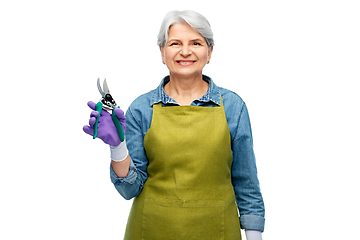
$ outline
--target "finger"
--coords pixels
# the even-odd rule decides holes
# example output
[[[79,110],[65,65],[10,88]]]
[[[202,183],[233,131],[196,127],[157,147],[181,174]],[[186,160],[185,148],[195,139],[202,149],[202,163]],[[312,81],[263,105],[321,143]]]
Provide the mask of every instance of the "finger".
[[[94,127],[96,121],[96,117],[91,117],[89,120],[89,124],[91,128],[95,128]]]
[[[99,112],[97,111],[92,111],[90,115],[91,118],[95,117],[96,118],[99,114]]]
[[[84,127],[83,125],[83,130],[85,133],[90,135],[93,136],[93,128],[92,128],[89,126],[85,125]]]
[[[125,116],[124,111],[119,108],[115,108],[114,111],[116,115],[119,119],[125,119]]]
[[[90,100],[87,104],[92,110],[96,110],[95,105],[97,104],[91,101]]]

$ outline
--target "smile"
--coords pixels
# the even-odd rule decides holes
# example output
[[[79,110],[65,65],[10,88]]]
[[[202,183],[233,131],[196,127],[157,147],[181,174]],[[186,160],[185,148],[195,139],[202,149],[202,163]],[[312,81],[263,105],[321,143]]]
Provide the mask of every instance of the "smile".
[[[195,61],[189,60],[183,60],[179,61],[175,61],[178,62],[176,63],[182,66],[187,66],[192,65],[196,62]]]

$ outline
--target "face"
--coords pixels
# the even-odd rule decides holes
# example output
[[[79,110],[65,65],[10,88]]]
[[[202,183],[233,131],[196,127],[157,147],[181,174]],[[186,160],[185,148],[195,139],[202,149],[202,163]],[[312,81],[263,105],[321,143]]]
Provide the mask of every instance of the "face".
[[[160,48],[162,56],[163,63],[166,64],[171,74],[180,77],[187,78],[201,74],[204,67],[210,60],[212,51],[208,46],[204,37],[200,34],[192,29],[189,24],[183,23],[185,24],[175,24],[170,27],[168,35],[168,41],[164,47],[164,49]]]

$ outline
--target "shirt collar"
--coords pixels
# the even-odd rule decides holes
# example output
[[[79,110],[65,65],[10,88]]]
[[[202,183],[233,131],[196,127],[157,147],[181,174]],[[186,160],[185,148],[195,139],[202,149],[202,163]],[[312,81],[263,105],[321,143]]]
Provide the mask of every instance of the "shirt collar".
[[[173,99],[166,94],[164,90],[164,86],[170,81],[170,77],[166,75],[162,80],[160,84],[155,90],[152,97],[151,102],[151,106],[157,103],[161,102],[164,104],[174,104],[178,105],[178,103]],[[212,102],[219,106],[221,106],[221,101],[219,88],[218,88],[209,76],[203,75],[203,80],[209,83],[209,87],[207,93],[203,96],[200,98],[195,100],[195,101],[206,102]]]

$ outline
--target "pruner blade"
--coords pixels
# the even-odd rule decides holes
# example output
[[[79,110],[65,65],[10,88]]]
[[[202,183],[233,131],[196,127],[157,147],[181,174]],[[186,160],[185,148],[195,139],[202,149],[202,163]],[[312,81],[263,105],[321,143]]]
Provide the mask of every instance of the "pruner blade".
[[[100,78],[98,78],[97,81],[97,86],[99,91],[103,98],[104,96],[105,98],[105,93],[102,89],[100,83]],[[105,80],[106,82],[106,79]]]
[[[103,90],[105,94],[110,94],[110,93],[106,80],[106,78],[103,83]]]

